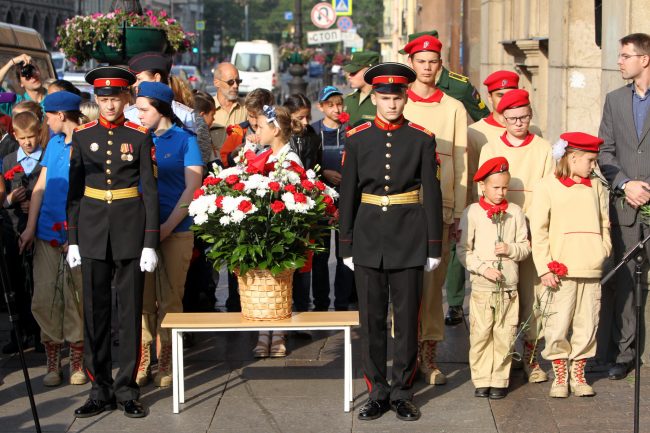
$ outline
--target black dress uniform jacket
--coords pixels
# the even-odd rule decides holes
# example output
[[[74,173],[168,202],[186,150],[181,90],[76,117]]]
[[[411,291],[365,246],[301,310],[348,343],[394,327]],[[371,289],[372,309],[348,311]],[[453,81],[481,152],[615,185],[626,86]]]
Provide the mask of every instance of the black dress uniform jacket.
[[[146,128],[127,121],[116,125],[102,119],[77,127],[72,137],[68,200],[67,208],[69,244],[78,245],[81,257],[102,260],[121,260],[139,258],[143,247],[157,248],[159,243],[159,207],[157,185],[154,175],[152,157],[154,149],[152,139]],[[112,190],[141,186],[141,196],[108,202],[84,196],[84,190],[86,186],[102,190]],[[112,257],[107,257],[109,241]]]
[[[442,202],[435,152],[435,137],[428,130],[405,119],[400,125],[388,125],[375,118],[375,121],[362,124],[348,132],[340,198],[340,257],[354,257],[354,264],[373,268],[396,269],[423,266],[426,262],[427,257],[440,257],[442,232]],[[385,207],[361,203],[361,193],[367,193],[381,196],[398,194],[416,190],[422,187],[420,204],[398,204]]]

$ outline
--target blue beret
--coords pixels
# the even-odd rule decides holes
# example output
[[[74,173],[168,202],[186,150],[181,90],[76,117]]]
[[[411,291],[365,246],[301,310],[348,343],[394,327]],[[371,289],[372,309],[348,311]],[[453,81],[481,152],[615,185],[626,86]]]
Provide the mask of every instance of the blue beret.
[[[159,82],[141,82],[138,87],[138,97],[146,97],[156,99],[171,105],[174,98],[174,95],[172,90],[169,86]]]
[[[73,93],[66,91],[59,91],[47,95],[43,102],[44,112],[54,112],[79,111],[79,107],[81,102],[81,97]]]

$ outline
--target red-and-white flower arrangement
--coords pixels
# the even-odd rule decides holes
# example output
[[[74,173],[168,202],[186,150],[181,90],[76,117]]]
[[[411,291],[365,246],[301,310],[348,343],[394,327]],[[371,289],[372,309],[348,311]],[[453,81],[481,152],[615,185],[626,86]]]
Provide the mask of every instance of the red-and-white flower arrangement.
[[[215,166],[213,172],[205,179],[202,187],[195,191],[194,198],[189,207],[189,213],[194,219],[193,230],[211,246],[206,256],[218,267],[224,262],[231,271],[237,270],[242,276],[250,269],[267,269],[275,275],[287,269],[299,269],[306,263],[309,251],[322,251],[321,239],[336,214],[335,200],[338,196],[337,192],[320,181],[314,170],[304,170],[299,164],[281,157],[277,162],[267,162],[272,152],[268,150],[258,156],[249,150],[237,165],[223,170]]]

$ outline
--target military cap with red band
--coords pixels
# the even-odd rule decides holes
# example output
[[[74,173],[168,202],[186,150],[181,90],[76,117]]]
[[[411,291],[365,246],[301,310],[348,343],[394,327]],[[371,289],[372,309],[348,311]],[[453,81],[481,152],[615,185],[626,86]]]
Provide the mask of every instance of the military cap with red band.
[[[417,38],[411,41],[404,46],[403,51],[408,54],[412,55],[418,52],[425,51],[430,51],[434,52],[441,53],[442,48],[442,44],[439,39],[433,36],[429,35],[425,35]]]
[[[580,132],[566,132],[568,133],[561,134],[560,138],[568,143],[568,147],[584,151],[591,152],[599,152],[599,147],[604,141],[598,137],[586,133]]]
[[[509,163],[505,157],[495,157],[484,162],[481,166],[477,171],[473,178],[474,182],[484,181],[490,175],[499,173],[508,172],[509,168]]]
[[[529,94],[526,90],[522,89],[516,89],[506,93],[502,98],[497,107],[496,111],[499,113],[503,113],[507,109],[511,109],[530,105]]]
[[[136,77],[128,70],[123,68],[112,66],[102,66],[93,69],[85,75],[85,81],[93,86],[95,95],[100,96],[109,96],[121,93],[136,82]]]
[[[374,91],[381,93],[395,93],[400,92],[407,88],[408,84],[416,80],[416,74],[414,70],[404,64],[393,62],[386,62],[370,67],[364,74],[364,81],[372,86]]]
[[[519,75],[514,72],[505,70],[500,70],[494,72],[487,77],[483,82],[484,85],[487,86],[487,91],[492,92],[496,90],[505,89],[517,89],[519,86]]]

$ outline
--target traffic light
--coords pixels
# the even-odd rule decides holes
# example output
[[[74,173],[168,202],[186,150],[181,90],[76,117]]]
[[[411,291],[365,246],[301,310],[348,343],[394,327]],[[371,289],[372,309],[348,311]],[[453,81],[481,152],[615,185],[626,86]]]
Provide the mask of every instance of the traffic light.
[[[198,51],[198,47],[193,47],[192,50],[193,53],[196,54],[197,54],[199,50]]]

